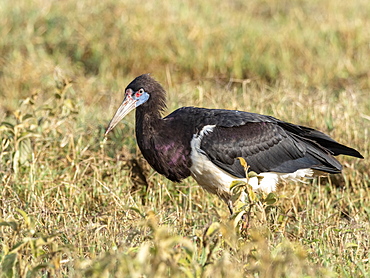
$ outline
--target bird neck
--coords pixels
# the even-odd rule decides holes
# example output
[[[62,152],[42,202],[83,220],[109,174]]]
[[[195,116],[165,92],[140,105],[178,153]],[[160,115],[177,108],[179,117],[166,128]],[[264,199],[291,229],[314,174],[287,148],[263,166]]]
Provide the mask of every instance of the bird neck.
[[[164,90],[160,91],[150,98],[147,102],[140,106],[136,108],[136,128],[140,128],[146,131],[151,131],[153,127],[154,129],[158,129],[158,125],[162,120],[162,114],[166,108],[166,96]]]
[[[148,126],[149,125],[157,122],[162,119],[162,113],[164,109],[164,108],[151,104],[153,105],[144,106],[140,106],[136,108],[136,127],[139,123],[139,125],[144,125]]]
[[[166,95],[164,90],[160,90],[152,93],[148,101],[142,105],[136,108],[136,134],[137,142],[141,150],[147,149],[147,153],[153,154],[153,138],[162,132],[163,123],[162,114],[166,107]]]
[[[151,147],[150,145],[151,139],[155,134],[158,129],[161,125],[162,117],[160,111],[156,110],[140,109],[141,107],[136,108],[136,134],[137,142],[141,150],[142,148],[147,149]]]

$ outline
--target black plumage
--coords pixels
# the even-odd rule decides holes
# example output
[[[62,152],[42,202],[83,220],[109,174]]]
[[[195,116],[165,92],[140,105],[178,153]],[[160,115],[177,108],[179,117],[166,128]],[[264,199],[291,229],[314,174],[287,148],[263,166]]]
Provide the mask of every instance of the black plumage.
[[[192,174],[194,153],[208,159],[214,165],[236,178],[245,178],[245,172],[238,158],[243,157],[250,166],[249,170],[259,173],[275,172],[280,173],[292,173],[300,169],[312,169],[330,173],[339,173],[342,168],[341,164],[333,157],[341,154],[363,158],[359,152],[352,148],[343,145],[337,142],[324,133],[310,128],[281,121],[273,117],[252,113],[232,110],[189,107],[183,107],[162,118],[162,114],[166,108],[166,93],[162,86],[147,74],[135,78],[127,87],[125,93],[125,99],[108,126],[106,134],[129,112],[136,107],[136,136],[139,147],[143,155],[152,167],[158,172],[173,181],[178,182]],[[216,190],[210,190],[207,185],[201,184],[208,190],[217,194],[227,201],[226,193],[218,194]],[[192,149],[192,141],[198,138],[200,143],[197,149]],[[216,183],[210,186],[218,186]]]

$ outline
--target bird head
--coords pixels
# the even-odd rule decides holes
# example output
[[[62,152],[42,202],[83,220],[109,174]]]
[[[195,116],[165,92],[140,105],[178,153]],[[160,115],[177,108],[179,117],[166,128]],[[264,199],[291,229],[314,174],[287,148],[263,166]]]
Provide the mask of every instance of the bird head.
[[[129,112],[142,105],[147,103],[151,96],[156,95],[155,99],[159,102],[159,106],[156,110],[163,110],[165,107],[165,92],[162,86],[156,81],[148,74],[144,74],[137,77],[126,87],[124,99],[111,120],[105,133],[105,137]]]

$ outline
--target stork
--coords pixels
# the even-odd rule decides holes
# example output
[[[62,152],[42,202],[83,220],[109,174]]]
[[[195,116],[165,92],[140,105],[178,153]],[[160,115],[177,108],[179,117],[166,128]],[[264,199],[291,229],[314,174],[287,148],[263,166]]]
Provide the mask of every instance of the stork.
[[[333,157],[340,154],[360,158],[364,158],[358,151],[337,142],[324,133],[308,127],[297,125],[282,121],[273,117],[254,113],[233,110],[219,109],[210,109],[194,107],[182,107],[163,118],[162,114],[166,108],[166,93],[163,87],[147,73],[135,78],[126,88],[124,99],[106,129],[105,136],[131,111],[136,108],[136,135],[137,143],[144,157],[155,170],[173,182],[179,182],[186,178],[191,176],[206,190],[220,197],[228,206],[232,214],[230,184],[235,180],[247,181],[246,172],[238,158],[243,158],[249,166],[248,171],[255,171],[260,178],[255,177],[247,180],[254,190],[260,190],[269,193],[275,190],[277,183],[283,180],[300,180],[305,177],[311,177],[315,171],[330,173],[341,173],[342,165]]]

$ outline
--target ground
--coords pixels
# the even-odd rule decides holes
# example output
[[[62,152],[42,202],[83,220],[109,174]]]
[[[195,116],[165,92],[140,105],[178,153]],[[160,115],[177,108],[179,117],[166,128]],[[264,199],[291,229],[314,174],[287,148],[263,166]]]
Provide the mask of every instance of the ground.
[[[370,53],[369,3],[364,0],[340,2],[332,0],[318,1],[190,1],[71,1],[38,1],[20,1],[16,6],[4,0],[0,5],[0,176],[1,180],[0,215],[0,264],[2,277],[318,277],[366,277],[370,275],[369,256],[370,180],[369,176],[370,84],[368,64]],[[238,205],[238,212],[231,218],[226,205],[216,197],[204,191],[190,178],[179,184],[172,183],[151,170],[141,156],[135,142],[133,113],[124,119],[104,142],[105,128],[122,99],[124,88],[136,75],[150,72],[168,91],[168,113],[182,106],[236,109],[270,115],[282,120],[315,128],[360,151],[365,159],[338,157],[344,166],[343,175],[323,177],[302,183],[282,183],[272,197],[253,194],[246,188],[235,186],[235,200],[241,190],[246,190],[249,199]]]

